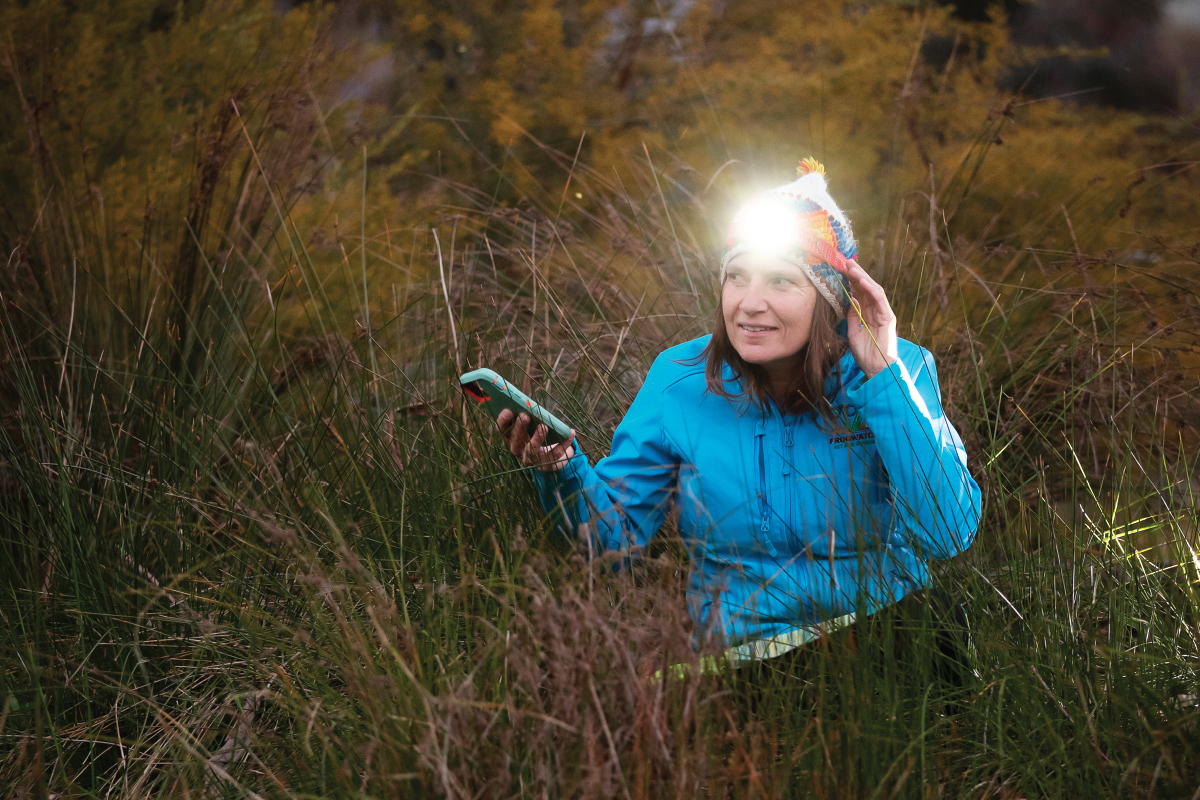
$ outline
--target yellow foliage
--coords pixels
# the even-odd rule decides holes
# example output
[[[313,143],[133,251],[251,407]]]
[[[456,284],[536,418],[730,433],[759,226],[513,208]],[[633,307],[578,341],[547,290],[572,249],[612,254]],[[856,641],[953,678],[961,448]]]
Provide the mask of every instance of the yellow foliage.
[[[595,212],[591,174],[606,176],[635,196],[658,192],[715,259],[726,219],[750,192],[788,180],[799,158],[810,154],[826,166],[831,190],[855,222],[864,264],[882,273],[919,262],[920,251],[936,248],[930,267],[946,287],[952,258],[961,253],[976,274],[999,285],[1054,274],[1079,253],[1105,254],[1132,269],[1127,253],[1154,250],[1157,261],[1140,261],[1139,291],[1157,292],[1174,272],[1193,268],[1200,193],[1187,157],[1187,122],[1002,95],[996,81],[1022,55],[1009,43],[1003,21],[962,24],[946,8],[889,3],[848,4],[829,0],[751,0],[687,5],[620,0],[534,0],[516,5],[469,0],[453,7],[422,0],[371,10],[372,43],[357,41],[349,18],[331,24],[320,5],[306,4],[280,15],[265,0],[213,0],[180,7],[166,20],[156,0],[95,0],[72,9],[54,0],[0,9],[14,44],[1,46],[9,80],[0,95],[4,118],[25,121],[0,133],[6,164],[0,172],[5,214],[0,233],[10,252],[28,234],[48,196],[105,245],[83,255],[119,272],[144,258],[168,267],[187,246],[186,225],[204,183],[205,159],[224,154],[200,236],[203,252],[215,262],[271,231],[278,218],[240,129],[244,120],[275,190],[299,232],[326,244],[312,248],[321,269],[337,275],[356,256],[362,212],[364,145],[367,159],[367,228],[373,235],[431,223],[437,205],[471,186],[482,204],[563,203],[565,215]],[[1194,300],[1179,291],[1151,302],[1172,307],[1163,326],[1195,318]],[[369,248],[380,276],[404,274],[397,257],[381,257]],[[61,274],[72,256],[62,247],[46,256]],[[661,180],[648,180],[647,152]],[[570,193],[563,189],[577,152]],[[234,103],[240,116],[220,121]]]

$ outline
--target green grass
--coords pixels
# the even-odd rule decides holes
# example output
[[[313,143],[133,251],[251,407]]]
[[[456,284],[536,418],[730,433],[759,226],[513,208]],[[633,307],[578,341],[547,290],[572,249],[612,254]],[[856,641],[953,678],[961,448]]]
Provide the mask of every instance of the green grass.
[[[938,278],[925,243],[898,237],[879,273],[902,318],[901,334],[935,350],[947,411],[962,432],[986,502],[977,542],[964,557],[937,566],[935,584],[969,609],[978,677],[961,690],[932,681],[927,635],[902,668],[888,655],[890,625],[869,626],[816,647],[806,678],[764,678],[754,670],[653,681],[666,665],[697,662],[682,599],[683,552],[670,524],[636,568],[617,574],[548,526],[529,485],[484,421],[459,403],[456,373],[483,364],[515,377],[579,429],[586,452],[598,458],[656,352],[705,331],[716,296],[703,218],[680,206],[668,220],[659,193],[626,191],[592,174],[595,211],[559,210],[558,189],[520,212],[489,208],[486,195],[463,191],[450,221],[397,257],[382,234],[350,253],[340,271],[321,271],[286,218],[253,270],[197,266],[202,302],[168,304],[173,289],[150,272],[118,302],[87,269],[62,279],[74,316],[43,314],[29,297],[4,298],[4,424],[0,429],[0,511],[5,552],[0,610],[0,780],[6,796],[517,797],[1196,797],[1200,790],[1195,461],[1173,422],[1195,402],[1150,370],[1133,368],[1129,323],[1139,312],[1119,257],[1097,256],[1088,282],[1074,269],[1038,271],[1040,261],[1079,265],[1080,255],[1017,251],[1020,278],[983,285],[972,275],[997,275],[1015,253],[944,237]],[[369,252],[415,265],[402,286],[367,281]]]

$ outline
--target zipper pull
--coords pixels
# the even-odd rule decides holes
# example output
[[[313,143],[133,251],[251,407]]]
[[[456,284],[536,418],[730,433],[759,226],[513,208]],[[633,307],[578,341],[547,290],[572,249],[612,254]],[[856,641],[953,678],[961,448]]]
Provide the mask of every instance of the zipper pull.
[[[767,548],[768,554],[772,557],[777,556],[777,551],[772,541],[770,536],[763,536]],[[764,533],[768,532],[770,527],[768,514],[764,514],[762,518],[762,522],[759,530]]]
[[[786,453],[784,458],[783,475],[787,476],[791,474],[791,470],[793,439],[793,432],[791,424],[785,424],[784,433],[785,431],[785,441]]]

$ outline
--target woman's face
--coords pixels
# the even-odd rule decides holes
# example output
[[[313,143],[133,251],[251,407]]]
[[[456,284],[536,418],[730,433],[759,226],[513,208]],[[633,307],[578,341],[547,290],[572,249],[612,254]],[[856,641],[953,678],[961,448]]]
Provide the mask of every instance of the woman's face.
[[[762,366],[770,373],[784,374],[794,366],[796,357],[809,340],[816,303],[823,301],[815,287],[799,267],[776,256],[751,253],[737,255],[728,265],[722,291],[722,313],[729,338],[734,348],[745,361]]]

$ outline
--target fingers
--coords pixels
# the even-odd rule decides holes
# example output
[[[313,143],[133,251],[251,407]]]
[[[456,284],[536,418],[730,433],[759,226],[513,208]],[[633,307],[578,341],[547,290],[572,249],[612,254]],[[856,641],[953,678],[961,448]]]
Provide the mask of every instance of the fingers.
[[[522,446],[519,453],[515,445],[512,449],[514,454],[518,457],[522,465],[534,467],[543,465],[546,449],[543,444],[548,430],[544,424],[537,425],[531,436],[527,430],[532,419],[529,415],[523,413],[518,418],[518,426],[522,433],[521,440]]]
[[[529,439],[526,451],[526,455],[527,465],[534,465],[534,461],[540,463],[540,461],[537,457],[544,449],[544,441],[548,431],[547,425],[542,424],[538,424],[535,429],[533,434]]]
[[[553,463],[551,456],[554,448],[545,446],[544,441],[548,431],[547,425],[539,424],[530,438],[522,463],[526,466],[544,468],[549,464]]]
[[[849,261],[850,267],[844,274],[854,287],[872,293],[874,289],[882,289],[876,281],[855,261]]]
[[[557,444],[548,446],[543,443],[549,432],[548,427],[540,424],[530,439],[522,463],[526,466],[535,467],[545,471],[556,471],[566,466],[567,461],[575,455],[573,444],[575,440],[575,434],[573,430],[567,439]]]
[[[864,273],[863,274],[864,280],[860,285],[879,308],[891,308],[888,301],[883,287]]]
[[[515,424],[511,424],[507,436],[510,452],[523,463],[529,443],[528,423],[530,418],[523,412],[516,417]]]
[[[575,439],[575,433],[573,429],[568,438],[560,443],[544,450],[545,461],[538,467],[543,471],[556,471],[565,467],[567,463],[575,454],[573,443]]]
[[[851,284],[851,302],[864,325],[887,323],[894,315],[883,287],[868,275],[864,269],[852,261],[853,266],[847,277]]]
[[[531,435],[528,428],[533,418],[524,413],[514,416],[512,411],[505,409],[497,417],[497,425],[505,438],[511,453],[524,466],[544,469],[560,469],[574,454],[573,444],[576,437],[574,429],[564,442],[551,446],[545,445],[545,440],[549,433],[548,427],[544,424],[539,424]]]
[[[564,466],[566,461],[574,455],[573,444],[576,437],[575,431],[572,430],[569,436],[562,442],[552,448],[550,452],[552,457],[550,462],[557,467]]]
[[[850,300],[851,308],[851,312],[847,316],[850,323],[855,324],[859,327],[865,326],[861,304],[856,297],[851,296]]]
[[[872,279],[861,266],[851,261],[852,267],[846,274],[850,289],[851,310],[847,313],[848,329],[847,333],[851,350],[858,365],[870,379],[896,360],[897,354],[896,326],[897,320],[882,286]]]

